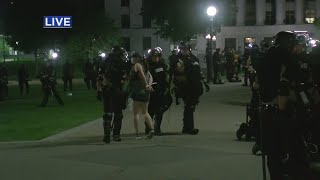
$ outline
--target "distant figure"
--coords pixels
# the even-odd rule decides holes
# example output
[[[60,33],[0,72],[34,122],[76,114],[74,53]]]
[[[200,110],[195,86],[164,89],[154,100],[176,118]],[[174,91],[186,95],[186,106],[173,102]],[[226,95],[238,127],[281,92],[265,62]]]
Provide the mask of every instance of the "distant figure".
[[[41,105],[40,103],[40,107],[45,107],[47,104],[49,96],[52,95],[54,96],[60,105],[64,105],[64,104],[61,98],[56,89],[56,83],[57,85],[56,76],[56,72],[54,68],[52,63],[50,61],[46,61],[46,66],[42,71],[40,75],[40,80],[42,84],[43,93],[44,93],[43,99]]]
[[[94,89],[96,85],[95,82],[94,75],[95,73],[94,68],[93,61],[88,59],[85,64],[84,69],[83,71],[85,76],[84,79],[84,80],[86,84],[88,89],[94,88],[92,89]]]
[[[71,64],[67,61],[66,62],[63,66],[63,77],[62,77],[64,84],[64,91],[67,91],[67,87],[69,83],[69,89],[71,93],[72,89],[72,85],[73,73],[73,69]]]
[[[30,87],[28,82],[29,80],[29,75],[28,68],[24,65],[26,64],[21,64],[20,68],[19,66],[18,75],[18,81],[20,90],[20,94],[23,95],[23,90],[25,85],[26,93],[27,94],[29,94],[29,91]]]
[[[0,64],[0,101],[4,100],[4,98],[8,96],[8,72],[4,65],[2,64]]]

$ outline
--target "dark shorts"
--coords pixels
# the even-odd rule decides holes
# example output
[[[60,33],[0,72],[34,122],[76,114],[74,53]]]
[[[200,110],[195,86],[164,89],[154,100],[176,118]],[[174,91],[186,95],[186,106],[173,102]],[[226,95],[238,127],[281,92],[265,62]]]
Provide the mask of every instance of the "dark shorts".
[[[133,100],[133,101],[144,102],[149,102],[150,97],[150,93],[143,91],[145,92],[132,92],[131,97]]]

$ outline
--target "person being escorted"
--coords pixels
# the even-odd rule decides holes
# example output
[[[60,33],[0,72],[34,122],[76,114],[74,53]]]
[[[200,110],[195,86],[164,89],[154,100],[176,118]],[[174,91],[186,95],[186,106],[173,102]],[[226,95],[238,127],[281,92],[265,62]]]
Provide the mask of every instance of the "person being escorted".
[[[57,82],[56,79],[56,72],[51,61],[47,61],[46,64],[46,65],[43,69],[40,74],[40,80],[42,84],[43,95],[43,99],[40,105],[38,106],[43,107],[44,107],[47,105],[49,97],[52,94],[56,99],[60,105],[64,105],[64,104],[57,90],[56,89]]]
[[[181,42],[179,45],[179,52],[174,62],[178,62],[174,66],[174,70],[180,77],[175,77],[178,82],[176,83],[178,91],[182,93],[182,97],[184,102],[183,127],[182,133],[196,135],[199,133],[199,129],[194,128],[194,112],[197,104],[198,106],[200,96],[203,94],[203,85],[205,85],[207,93],[209,91],[209,87],[204,81],[204,77],[201,71],[199,63],[199,59],[191,53],[191,46],[185,42]]]
[[[140,139],[138,126],[139,116],[140,115],[145,122],[149,130],[147,137],[149,139],[153,138],[154,132],[154,125],[152,119],[152,118],[148,112],[148,108],[150,96],[150,92],[154,91],[153,90],[152,85],[153,79],[151,73],[150,75],[149,67],[147,63],[142,57],[141,55],[135,52],[133,52],[131,56],[131,61],[133,65],[132,71],[131,71],[130,75],[130,79],[132,86],[131,99],[132,97],[133,102],[134,124],[135,132],[138,139],[139,137]]]
[[[103,104],[103,109],[104,113],[103,118],[103,126],[104,134],[103,141],[108,145],[111,141],[111,130],[113,134],[113,141],[121,141],[120,133],[122,125],[123,113],[122,111],[127,107],[124,103],[125,99],[123,89],[123,85],[127,78],[129,70],[127,64],[127,53],[125,49],[119,46],[112,47],[112,49],[110,54],[107,59],[102,62],[99,73],[102,78],[102,82],[100,83],[101,87],[97,87],[97,91],[102,91],[97,94],[100,94]]]
[[[165,60],[161,58],[162,54],[161,49],[157,48],[155,48],[150,50],[146,58],[147,61],[149,65],[151,76],[153,77],[154,85],[152,86],[153,90],[150,95],[150,98],[148,111],[150,115],[154,120],[155,128],[155,135],[162,135],[161,128],[161,124],[164,112],[169,108],[172,103],[172,98],[170,92],[168,66],[165,62]],[[147,124],[146,125],[146,134],[148,134],[150,130]]]

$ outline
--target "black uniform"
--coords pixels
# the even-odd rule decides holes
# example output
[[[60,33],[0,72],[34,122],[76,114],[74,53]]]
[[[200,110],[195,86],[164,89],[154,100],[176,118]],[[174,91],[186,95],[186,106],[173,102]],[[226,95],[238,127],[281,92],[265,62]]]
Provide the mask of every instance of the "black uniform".
[[[3,100],[4,100],[4,98],[8,96],[8,72],[6,68],[2,65],[0,65],[0,101]]]
[[[23,90],[25,85],[26,90],[26,94],[29,94],[29,82],[28,84],[29,80],[29,73],[27,67],[23,64],[22,64],[19,69],[18,72],[18,81],[21,95],[22,93],[23,95]]]
[[[72,91],[72,84],[73,74],[73,70],[72,65],[68,62],[66,62],[63,66],[63,77],[62,77],[64,84],[64,91],[67,91],[67,87],[69,84],[69,90]]]
[[[84,76],[85,74],[84,80],[86,84],[88,89],[89,89],[93,88],[93,90],[96,86],[95,82],[96,84],[95,74],[94,67],[93,63],[89,60],[87,60],[84,67]]]
[[[104,137],[103,141],[106,143],[110,143],[110,137],[111,129],[113,132],[113,139],[116,141],[121,141],[120,136],[120,132],[122,124],[123,115],[122,110],[126,108],[126,98],[123,91],[123,84],[127,75],[129,71],[127,62],[122,59],[119,54],[111,53],[106,60],[102,63],[100,72],[103,78],[101,95],[103,103],[103,108],[104,112],[103,119]]]
[[[199,63],[199,61],[197,57],[191,54],[187,56],[182,55],[180,52],[175,58],[173,67],[175,72],[174,80],[177,91],[182,97],[184,101],[185,106],[183,120],[183,133],[194,134],[198,134],[199,130],[194,128],[194,115],[193,115],[196,106],[199,102],[200,97],[203,93],[203,87],[202,82],[203,78]]]
[[[64,104],[57,90],[56,89],[56,83],[57,85],[56,78],[56,72],[52,64],[44,68],[40,74],[40,80],[42,84],[43,94],[44,92],[43,99],[40,105],[41,107],[45,107],[47,104],[49,96],[52,95],[54,96],[60,105],[64,105]]]
[[[168,92],[169,93],[168,71],[168,67],[164,60],[162,59],[158,62],[154,62],[150,59],[148,59],[149,65],[149,70],[153,78],[153,82],[154,82],[158,83],[152,86],[154,90],[150,95],[149,105],[148,107],[148,111],[150,115],[155,121],[155,134],[161,135],[161,124],[164,112],[165,112],[163,107],[165,104],[165,98]],[[148,129],[148,126],[146,126],[146,129]],[[148,130],[145,132],[148,133]]]
[[[264,60],[258,67],[258,80],[260,87],[261,111],[262,130],[263,134],[262,138],[263,146],[262,150],[266,152],[268,161],[268,166],[270,174],[271,180],[281,180],[287,175],[298,180],[303,179],[312,179],[306,161],[303,139],[303,130],[301,127],[303,120],[296,116],[297,108],[297,102],[289,99],[286,109],[278,110],[277,97],[290,97],[291,95],[298,98],[296,89],[298,80],[301,75],[297,65],[297,55],[293,55],[290,51],[288,47],[281,47],[282,41],[279,40],[279,46],[271,47]],[[294,37],[289,34],[288,41],[284,40],[284,42],[290,44],[289,40]]]

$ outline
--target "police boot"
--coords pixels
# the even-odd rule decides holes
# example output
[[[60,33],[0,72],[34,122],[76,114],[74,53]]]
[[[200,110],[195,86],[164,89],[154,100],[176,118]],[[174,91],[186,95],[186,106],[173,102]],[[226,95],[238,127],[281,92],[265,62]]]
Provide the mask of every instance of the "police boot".
[[[240,141],[243,135],[245,135],[248,131],[249,128],[247,124],[246,123],[242,123],[236,133],[237,139]]]
[[[252,148],[252,154],[255,155],[260,151],[261,151],[260,145],[257,143],[256,142]]]
[[[114,116],[113,131],[113,140],[119,142],[121,141],[120,133],[122,124],[123,114],[121,113],[119,114],[115,114]]]
[[[103,118],[103,122],[104,136],[103,141],[107,144],[109,144],[111,140],[110,138],[111,134],[111,126],[112,114],[108,113],[104,115]]]

